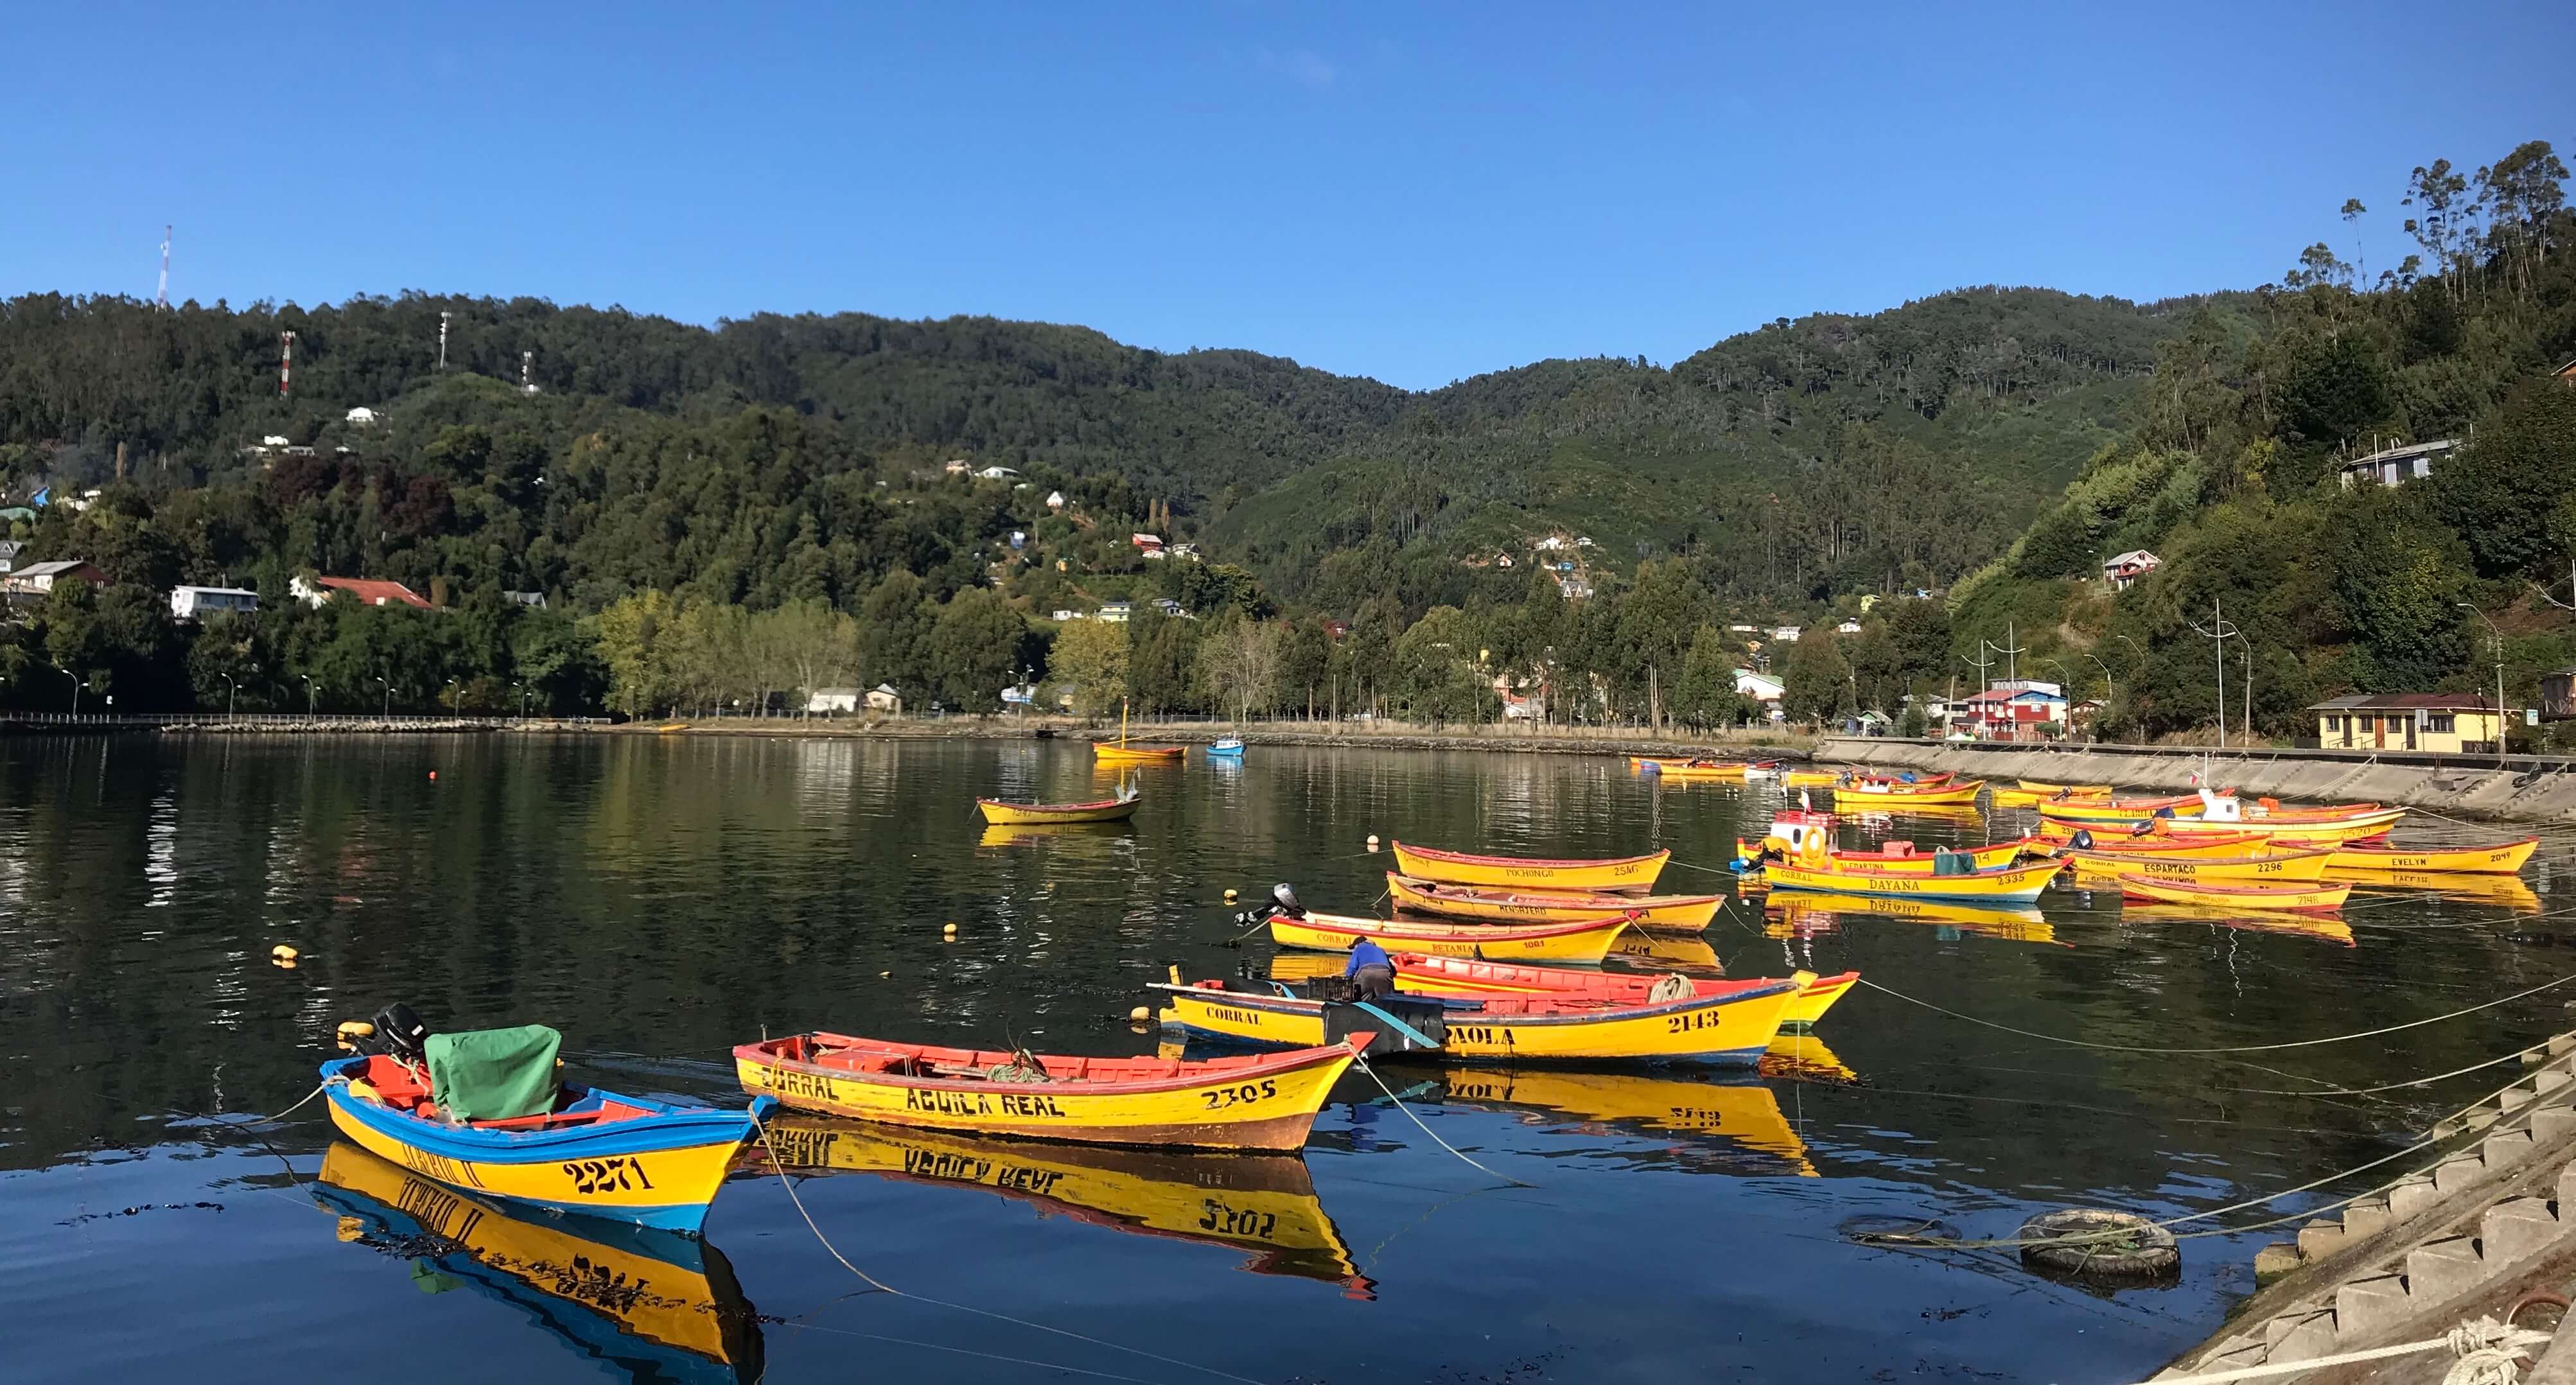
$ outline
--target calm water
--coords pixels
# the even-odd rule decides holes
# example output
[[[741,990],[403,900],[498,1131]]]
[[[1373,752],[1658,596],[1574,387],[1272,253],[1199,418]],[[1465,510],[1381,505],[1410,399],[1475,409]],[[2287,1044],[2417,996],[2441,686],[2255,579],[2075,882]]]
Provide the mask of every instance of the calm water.
[[[674,738],[156,741],[0,740],[0,1311],[9,1379],[1022,1379],[1079,1371],[1145,1381],[2138,1379],[2219,1323],[2271,1231],[2189,1242],[2180,1286],[2100,1296],[2031,1277],[2006,1258],[1863,1249],[1845,1228],[1937,1220],[1972,1235],[2007,1235],[2032,1211],[2079,1202],[2174,1216],[2301,1183],[2402,1147],[2428,1118],[2503,1082],[2484,1073],[2394,1098],[2266,1095],[2445,1072],[2564,1027],[2576,986],[2393,1038],[2221,1060],[2074,1048],[1985,1029],[1867,990],[1842,1003],[1809,1050],[1738,1078],[1385,1068],[1432,1130],[1525,1188],[1504,1188],[1446,1154],[1360,1075],[1325,1112],[1304,1161],[1119,1158],[787,1128],[782,1156],[841,1170],[799,1182],[803,1203],[845,1255],[884,1284],[1095,1338],[1094,1342],[870,1291],[819,1246],[774,1176],[738,1177],[713,1210],[703,1259],[465,1206],[335,1144],[317,1105],[268,1121],[309,1092],[335,1022],[405,999],[440,1027],[550,1022],[582,1076],[619,1089],[732,1101],[731,1043],[806,1028],[1118,1054],[1154,1047],[1125,1017],[1170,965],[1199,976],[1269,963],[1267,941],[1235,949],[1222,891],[1291,879],[1312,906],[1362,910],[1383,887],[1366,835],[1572,856],[1672,847],[1679,861],[1716,867],[1777,800],[1761,791],[1640,783],[1617,760],[1255,748],[1247,767],[1145,770],[1149,800],[1130,831],[990,838],[968,815],[971,797],[1096,797],[1086,754],[1049,743],[874,744]],[[2341,926],[2281,933],[2117,912],[2114,902],[2053,893],[2042,918],[1728,908],[1704,939],[1663,944],[1667,964],[1722,958],[1736,976],[1855,966],[1897,991],[2028,1031],[2138,1047],[2252,1044],[2332,1034],[2450,1009],[2576,971],[2576,951],[2549,944],[2570,843],[2553,838],[2522,890],[2357,896]],[[1982,840],[2022,821],[1963,815],[1855,822],[1852,839]],[[1676,868],[1667,888],[1718,880]]]

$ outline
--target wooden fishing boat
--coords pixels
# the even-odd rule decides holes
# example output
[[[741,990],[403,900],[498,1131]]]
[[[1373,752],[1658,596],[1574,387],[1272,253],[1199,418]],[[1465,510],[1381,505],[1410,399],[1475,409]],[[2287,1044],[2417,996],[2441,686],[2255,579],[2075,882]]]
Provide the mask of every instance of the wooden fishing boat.
[[[1250,1254],[1241,1270],[1334,1282],[1365,1298],[1372,1285],[1358,1272],[1343,1238],[1316,1196],[1308,1168],[1299,1155],[1162,1149],[1018,1141],[787,1114],[767,1122],[767,1143],[747,1150],[746,1165],[807,1176],[826,1174],[868,1175],[918,1185],[973,1189],[1032,1207],[1040,1216],[1060,1216],[1120,1232],[1221,1246]]]
[[[1281,946],[1323,951],[1348,951],[1356,940],[1364,936],[1387,948],[1451,956],[1597,963],[1629,922],[1625,917],[1542,924],[1467,924],[1417,920],[1390,920],[1309,912],[1302,915],[1274,914],[1267,922],[1273,941]]]
[[[1392,844],[1400,872],[1409,877],[1449,884],[1564,890],[1643,890],[1651,887],[1671,853],[1668,849],[1633,857],[1594,859],[1555,859],[1471,854],[1408,845],[1398,841]]]
[[[1130,820],[1141,802],[1140,796],[1070,804],[1015,804],[993,799],[976,799],[984,822],[995,825],[1024,826],[1117,822]]]
[[[1909,841],[1884,841],[1876,851],[1834,849],[1827,858],[1829,868],[1904,874],[1932,874],[1939,860],[1939,849],[1924,850]],[[1968,848],[1952,849],[1951,855],[1967,855],[1976,869],[1985,870],[2007,866],[2027,856],[2042,857],[2053,855],[2056,847],[2035,836]]]
[[[1559,893],[1519,892],[1440,884],[1390,871],[1386,874],[1390,899],[1395,908],[1444,918],[1491,923],[1562,922],[1626,917],[1631,923],[1680,930],[1703,930],[1713,918],[1724,895],[1627,895],[1571,892]]]
[[[2540,839],[2533,837],[2493,845],[2397,848],[2373,846],[2344,846],[2334,849],[2330,866],[2336,870],[2379,872],[2517,874],[2536,851]]]
[[[2104,784],[2076,784],[2026,779],[2016,779],[2016,786],[2019,790],[2053,797],[2062,795],[2074,799],[2110,798],[2114,791],[2111,785]]]
[[[538,1215],[506,1201],[436,1181],[344,1141],[333,1141],[309,1190],[319,1205],[339,1219],[339,1240],[360,1244],[405,1264],[416,1277],[424,1268],[482,1297],[503,1303],[566,1341],[588,1360],[618,1360],[641,1380],[754,1382],[763,1375],[764,1353],[759,1320],[725,1256],[697,1237],[582,1216]]]
[[[692,1235],[698,1232],[738,1147],[755,1133],[756,1119],[776,1103],[758,1098],[742,1111],[671,1103],[557,1083],[551,1108],[529,1116],[449,1122],[450,1093],[424,1080],[422,1067],[380,1052],[333,1059],[320,1066],[333,1123],[346,1137],[376,1155],[470,1192],[509,1199],[549,1211],[579,1213]],[[550,1044],[543,1054],[549,1077],[554,1059]]]
[[[1972,780],[1929,787],[1869,782],[1839,785],[1833,789],[1838,809],[1845,812],[1870,810],[1875,808],[1967,806],[1973,804],[1984,787],[1984,780]]]
[[[2256,831],[2244,831],[2177,836],[2159,832],[2138,835],[2076,827],[2043,818],[2038,836],[2055,843],[2071,843],[2077,830],[2088,832],[2093,844],[2083,849],[2126,856],[2189,857],[2227,857],[2262,854],[2275,849],[2269,834]],[[2305,849],[2292,844],[2281,849]]]
[[[1366,1042],[1307,1045],[1294,1053],[1187,1063],[1157,1058],[1105,1058],[973,1050],[893,1042],[818,1032],[738,1046],[733,1052],[744,1089],[773,1096],[792,1109],[912,1127],[1036,1139],[1183,1148],[1295,1150],[1303,1147],[1317,1110]]]
[[[2156,903],[2218,909],[2248,909],[2302,912],[2333,910],[2342,907],[2352,887],[2347,882],[2323,882],[2312,884],[2261,885],[2238,882],[2199,884],[2157,879],[2129,871],[2116,877],[2124,896]]]
[[[1245,753],[1245,743],[1240,737],[1226,737],[1212,742],[1206,749],[1207,758],[1214,759],[1242,760]]]
[[[1104,764],[1165,764],[1179,762],[1185,754],[1185,746],[1154,746],[1104,741],[1096,741],[1092,746],[1095,761]]]
[[[1621,1004],[1640,1004],[1736,983],[1672,973],[1654,975],[1538,966],[1411,954],[1393,956],[1396,985],[1402,991],[1434,995],[1543,994]],[[1814,1023],[1860,979],[1857,970],[1828,977],[1801,972],[1801,989],[1783,1014],[1783,1024]]]
[[[1644,756],[1632,755],[1625,758],[1631,771],[1651,772],[1665,767],[1690,763],[1696,756]]]
[[[1672,1072],[1597,1071],[1574,1068],[1458,1066],[1442,1072],[1442,1102],[1527,1113],[1532,1123],[1557,1124],[1544,1116],[1570,1117],[1578,1134],[1606,1128],[1688,1137],[1688,1143],[1674,1145],[1667,1153],[1695,1171],[1767,1175],[1817,1176],[1805,1146],[1781,1111],[1772,1088],[1756,1081],[1716,1081]],[[1814,1051],[1822,1047],[1810,1038],[1803,1046]],[[1760,1063],[1768,1071],[1770,1053]]]
[[[1804,974],[1786,979],[1710,983],[1719,989],[1659,1003],[1626,1005],[1538,994],[1442,999],[1422,1008],[1438,1015],[1434,1030],[1413,1027],[1446,1057],[1469,1061],[1592,1060],[1676,1060],[1744,1064],[1758,1062],[1807,979]],[[1276,983],[1213,979],[1187,984],[1155,984],[1169,1003],[1161,1013],[1164,1026],[1206,1036],[1267,1044],[1301,1044],[1325,1033],[1327,1001],[1306,995],[1284,994]]]
[[[2097,852],[2069,848],[2065,853],[2079,875],[2105,877],[2135,874],[2151,879],[2203,884],[2239,881],[2282,884],[2313,884],[2322,878],[2335,851],[2323,848],[2253,856],[2227,857],[2176,856],[2156,853]]]
[[[1744,782],[1753,767],[1748,761],[1720,761],[1702,758],[1675,761],[1647,760],[1639,765],[1643,771],[1676,782],[1693,781]]]
[[[2038,863],[1958,874],[1905,874],[1832,868],[1817,869],[1786,863],[1765,864],[1762,874],[1772,890],[1809,890],[1848,894],[1938,898],[2012,904],[2033,904],[2064,863],[2051,859]]]
[[[2209,836],[2256,830],[2276,846],[2343,845],[2385,836],[2408,811],[2403,807],[2389,807],[2357,812],[2341,818],[2250,818],[2235,822],[2177,819],[2165,821],[2165,830],[2174,836]]]
[[[2125,828],[2141,821],[2197,818],[2204,812],[2205,804],[2195,794],[2177,797],[2150,799],[2051,800],[2038,805],[2043,817],[2074,825],[2096,829],[2105,824],[2118,828]],[[2170,810],[2172,819],[2159,819],[2163,810]]]
[[[1766,934],[1784,938],[1809,937],[1838,930],[1843,917],[1876,917],[1928,924],[2009,941],[2056,944],[2060,942],[2044,915],[2036,907],[1985,907],[1950,901],[1920,898],[1895,898],[1812,892],[1784,892],[1765,901]]]

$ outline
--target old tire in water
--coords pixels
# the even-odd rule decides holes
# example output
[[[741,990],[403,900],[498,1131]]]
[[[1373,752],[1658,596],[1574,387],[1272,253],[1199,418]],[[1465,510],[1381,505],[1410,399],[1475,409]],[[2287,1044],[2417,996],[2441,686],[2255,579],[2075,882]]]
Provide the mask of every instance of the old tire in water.
[[[2094,1209],[2066,1209],[2036,1216],[2020,1227],[2021,1257],[2026,1265],[2055,1276],[2099,1284],[2140,1286],[2169,1283],[2178,1278],[2180,1255],[2173,1233],[2143,1218],[2120,1212]]]

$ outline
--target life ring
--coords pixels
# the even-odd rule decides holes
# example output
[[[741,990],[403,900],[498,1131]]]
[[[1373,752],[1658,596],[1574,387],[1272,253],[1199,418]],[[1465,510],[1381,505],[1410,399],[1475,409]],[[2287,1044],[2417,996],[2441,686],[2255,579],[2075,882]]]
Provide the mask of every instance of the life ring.
[[[1822,832],[1809,828],[1802,835],[1796,848],[1800,863],[1810,869],[1823,869],[1828,862],[1830,849]]]

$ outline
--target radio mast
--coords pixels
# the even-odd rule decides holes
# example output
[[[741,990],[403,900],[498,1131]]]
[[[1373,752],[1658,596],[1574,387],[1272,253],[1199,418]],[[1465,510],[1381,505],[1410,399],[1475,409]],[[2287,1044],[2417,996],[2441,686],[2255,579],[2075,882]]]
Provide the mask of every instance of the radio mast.
[[[168,289],[170,256],[171,226],[165,223],[165,235],[160,247],[161,253],[161,263],[156,301],[156,308],[165,311],[168,307]]]
[[[292,353],[297,334],[292,331],[281,332],[282,346],[280,377],[280,393],[282,398],[291,397],[291,375]]]
[[[438,344],[438,358],[437,369],[443,372],[447,361],[447,348],[450,312],[441,310]]]

